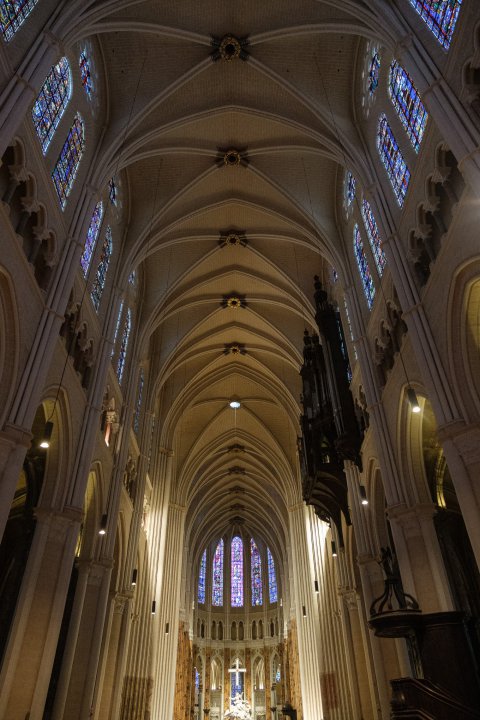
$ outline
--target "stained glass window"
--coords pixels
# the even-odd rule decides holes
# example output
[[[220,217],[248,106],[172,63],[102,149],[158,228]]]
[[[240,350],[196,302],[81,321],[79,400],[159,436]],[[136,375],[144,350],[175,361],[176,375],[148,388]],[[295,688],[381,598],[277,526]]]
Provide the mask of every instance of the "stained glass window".
[[[84,130],[84,123],[79,114],[77,114],[68,135],[52,173],[52,177],[62,209],[65,207],[68,196],[72,188],[85,145]]]
[[[126,314],[117,363],[117,370],[116,372],[119,383],[121,383],[126,362],[127,353],[129,338],[131,330],[131,320],[132,316],[131,309],[128,307]]]
[[[91,291],[91,297],[94,307],[98,311],[102,295],[104,290],[107,273],[112,253],[113,246],[112,239],[112,232],[110,226],[108,226],[106,232],[96,276]]]
[[[195,688],[197,692],[199,692],[200,684],[200,676],[199,672],[197,668],[195,668]]]
[[[355,223],[354,230],[354,252],[363,286],[364,291],[368,306],[370,309],[372,307],[375,295],[375,288],[364,249],[363,243],[358,225]]]
[[[278,667],[275,676],[275,682],[278,683],[280,682],[281,678],[281,674],[280,667]]]
[[[133,426],[135,434],[138,434],[140,426],[140,419],[142,403],[143,392],[144,386],[144,371],[142,367],[140,372],[138,388],[137,397],[137,401],[134,418]]]
[[[123,311],[123,299],[120,304],[120,307],[118,315],[113,342],[111,357],[113,357],[115,350],[116,342],[120,325],[121,320]]]
[[[117,187],[115,182],[114,177],[112,177],[109,182],[109,199],[112,205],[117,206],[118,198],[118,194]]]
[[[212,605],[216,607],[221,607],[223,604],[223,574],[224,552],[224,540],[222,538],[217,545],[214,556],[213,561],[212,586]]]
[[[135,270],[131,272],[129,276],[128,281],[130,285],[135,286],[136,284],[136,274]]]
[[[83,50],[79,57],[79,65],[81,80],[83,86],[88,97],[90,98],[92,94],[93,90],[93,82],[91,74],[90,62],[86,50]]]
[[[103,204],[100,200],[95,207],[87,233],[84,249],[80,262],[83,272],[84,277],[87,276],[89,268],[95,248],[97,239],[103,218]]]
[[[462,3],[462,0],[410,0],[410,3],[426,24],[442,46],[447,50],[449,49]]]
[[[399,117],[416,152],[418,152],[423,136],[428,118],[428,114],[410,77],[406,71],[394,60],[390,66],[389,91],[390,97]]]
[[[200,564],[199,572],[198,589],[198,603],[204,604],[206,596],[205,590],[206,578],[206,549],[205,549],[202,556]]]
[[[4,37],[6,41],[11,40],[14,35],[26,19],[37,3],[37,0],[1,0],[0,5],[0,26]]]
[[[344,190],[344,194],[345,208],[348,210],[351,206],[355,198],[356,190],[356,180],[352,173],[349,171],[345,173]]]
[[[354,341],[353,331],[347,303],[345,296],[344,298],[344,303],[345,315],[346,317],[352,344]],[[357,352],[355,346],[355,345],[353,346],[355,359],[358,360]]]
[[[269,603],[276,603],[278,599],[277,583],[276,576],[275,566],[273,557],[269,548],[267,546],[267,561],[268,569],[269,591]]]
[[[32,110],[32,116],[34,127],[41,142],[43,153],[45,154],[71,97],[72,85],[70,65],[66,57],[63,57],[50,71],[37,97]]]
[[[379,120],[377,135],[377,147],[383,164],[386,170],[399,205],[403,206],[410,179],[410,172],[407,166],[385,115],[382,115]]]
[[[379,277],[382,277],[383,272],[386,265],[386,258],[381,245],[381,241],[378,229],[370,204],[364,198],[361,208],[361,212],[364,223]]]
[[[262,583],[262,578],[261,555],[255,542],[252,537],[250,542],[251,548],[251,581],[252,603],[253,606],[259,606],[263,604]]]
[[[368,74],[368,88],[370,95],[374,94],[377,88],[379,83],[380,59],[377,51],[373,51]]]
[[[242,540],[239,536],[235,536],[232,540],[231,547],[231,603],[232,607],[243,607],[244,603],[243,561],[243,544]]]

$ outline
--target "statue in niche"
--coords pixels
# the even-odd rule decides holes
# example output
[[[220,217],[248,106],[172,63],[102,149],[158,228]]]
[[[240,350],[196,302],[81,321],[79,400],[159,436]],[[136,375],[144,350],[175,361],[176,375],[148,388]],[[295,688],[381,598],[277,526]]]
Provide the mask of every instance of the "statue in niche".
[[[134,501],[136,492],[137,476],[137,470],[135,462],[130,454],[127,461],[124,473],[123,479],[125,487],[131,500]]]
[[[108,385],[103,400],[101,429],[104,435],[105,444],[109,447],[112,443],[119,429],[119,416],[115,406],[115,398],[110,396],[110,389]]]

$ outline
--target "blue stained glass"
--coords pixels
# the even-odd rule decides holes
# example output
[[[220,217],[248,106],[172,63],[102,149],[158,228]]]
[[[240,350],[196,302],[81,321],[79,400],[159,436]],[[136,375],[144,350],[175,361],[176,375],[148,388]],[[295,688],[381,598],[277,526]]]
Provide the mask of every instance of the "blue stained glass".
[[[231,603],[232,607],[243,607],[244,603],[244,589],[243,566],[243,544],[242,540],[239,536],[235,536],[232,540],[231,547]]]
[[[370,95],[374,94],[377,88],[379,83],[380,59],[377,51],[374,51],[371,59],[369,71],[368,76],[368,88]]]
[[[89,98],[91,97],[93,90],[93,80],[91,75],[90,62],[86,50],[81,52],[79,59],[79,67],[80,71],[81,81],[86,93]]]
[[[361,212],[362,216],[369,240],[372,252],[379,277],[381,278],[386,265],[386,258],[382,248],[381,241],[378,229],[370,204],[364,198],[361,208]]]
[[[137,401],[134,418],[133,426],[135,434],[138,434],[140,425],[140,419],[142,403],[143,392],[144,384],[144,371],[142,367],[140,371],[138,390],[137,395]]]
[[[213,568],[212,579],[212,605],[218,607],[223,606],[223,574],[224,552],[224,540],[222,538],[217,545],[214,556],[212,568]]]
[[[278,666],[275,676],[275,682],[278,683],[280,682],[281,678],[280,666],[279,668]]]
[[[344,303],[345,315],[346,317],[352,344],[354,341],[353,331],[347,303],[345,296],[344,298]],[[355,359],[358,360],[357,352],[355,346],[353,346]]]
[[[412,6],[420,16],[443,47],[447,50],[449,49],[462,3],[462,0],[409,0]]]
[[[2,0],[0,3],[0,26],[4,37],[6,41],[11,40],[14,35],[36,5],[38,0]]]
[[[42,146],[43,154],[45,154],[58,126],[70,99],[72,90],[72,83],[70,66],[67,58],[63,57],[50,71],[37,97],[32,110],[32,117],[34,126]]]
[[[112,177],[109,182],[109,199],[112,205],[117,206],[118,198],[118,192],[114,177]]]
[[[195,688],[198,693],[200,686],[200,676],[199,672],[197,668],[195,668]]]
[[[253,606],[259,606],[263,604],[262,583],[261,555],[255,542],[252,537],[250,542],[251,548],[251,581],[252,603]]]
[[[134,271],[132,271],[129,276],[128,281],[130,285],[135,286],[136,282],[136,272]]]
[[[80,262],[83,272],[84,277],[87,276],[89,268],[95,248],[97,240],[103,217],[103,204],[100,200],[95,207],[87,233],[84,249]]]
[[[268,569],[269,591],[269,603],[276,603],[278,599],[277,583],[276,576],[275,566],[273,557],[269,548],[267,546],[267,561]]]
[[[65,207],[67,199],[71,191],[81,158],[85,147],[84,124],[79,114],[77,114],[68,135],[52,173],[52,177],[62,209]]]
[[[390,71],[389,88],[390,97],[393,104],[408,136],[416,152],[418,152],[423,136],[428,118],[428,114],[410,77],[406,71],[394,60],[391,65]]]
[[[345,176],[345,184],[344,188],[345,198],[345,206],[348,211],[353,202],[355,198],[356,192],[356,180],[352,173],[348,171]]]
[[[117,370],[116,372],[119,383],[121,383],[126,362],[127,353],[129,338],[131,330],[131,310],[132,309],[128,308],[126,314],[120,347],[119,352],[117,364]]]
[[[97,270],[96,276],[91,291],[91,297],[94,307],[98,311],[102,295],[105,287],[106,277],[113,249],[112,236],[112,232],[110,226],[108,226],[106,232],[99,264]]]
[[[206,594],[205,590],[206,582],[206,549],[205,549],[202,556],[200,564],[199,572],[198,587],[198,603],[203,604],[205,603]]]
[[[380,116],[377,134],[377,147],[383,164],[387,172],[391,184],[400,207],[403,206],[410,179],[410,172],[407,166],[390,127],[385,115]]]
[[[123,311],[123,299],[120,304],[120,307],[118,315],[113,342],[111,357],[113,357],[115,350],[116,342],[120,325],[121,320]]]
[[[358,267],[365,295],[369,309],[372,307],[375,295],[375,288],[364,249],[363,242],[361,238],[360,231],[357,224],[354,225],[354,252]]]

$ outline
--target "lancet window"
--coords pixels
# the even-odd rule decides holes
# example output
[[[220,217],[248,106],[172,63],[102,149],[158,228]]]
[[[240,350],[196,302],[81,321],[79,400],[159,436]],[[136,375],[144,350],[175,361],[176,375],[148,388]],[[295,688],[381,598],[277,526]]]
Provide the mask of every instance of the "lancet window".
[[[84,277],[87,277],[88,272],[95,248],[103,217],[103,204],[101,200],[95,207],[87,233],[84,249],[80,262]]]
[[[409,2],[429,28],[440,44],[447,50],[450,46],[458,17],[461,8],[462,0],[409,0]]]
[[[371,248],[378,274],[381,278],[386,265],[386,258],[381,245],[381,241],[378,229],[370,204],[364,198],[361,208],[361,213]]]
[[[220,608],[223,604],[223,574],[224,552],[224,541],[222,537],[217,545],[214,556],[213,561],[212,590],[212,605]]]
[[[34,126],[41,143],[43,153],[45,154],[54,135],[70,99],[72,91],[72,82],[70,66],[67,57],[62,57],[56,65],[52,67],[37,97],[32,110],[32,118]]]
[[[252,605],[255,606],[259,606],[263,604],[262,583],[262,576],[261,555],[255,542],[252,537],[250,542],[251,556],[251,583]]]
[[[353,174],[349,171],[347,171],[345,176],[344,187],[344,195],[345,209],[348,211],[354,201],[356,193],[356,180]]]
[[[117,363],[117,370],[116,372],[119,383],[121,383],[126,363],[127,352],[132,322],[132,316],[131,309],[127,308],[122,336]]]
[[[394,60],[391,65],[390,69],[389,84],[389,92],[391,100],[394,106],[406,132],[416,152],[418,152],[426,126],[428,114],[422,102],[409,74]]]
[[[108,226],[106,231],[100,259],[96,275],[91,292],[91,297],[94,307],[98,311],[102,295],[105,287],[106,277],[113,249],[112,234],[110,226]]]
[[[377,135],[377,147],[383,164],[387,172],[391,184],[400,207],[403,206],[410,179],[410,172],[408,168],[389,125],[386,116],[382,115],[379,120]]]
[[[109,199],[112,205],[117,206],[118,200],[118,192],[117,185],[116,185],[114,177],[112,177],[109,182]]]
[[[370,271],[359,228],[357,224],[354,225],[354,253],[362,283],[363,288],[369,309],[372,307],[375,295],[375,288]]]
[[[242,540],[239,536],[235,536],[232,540],[231,547],[231,607],[243,607],[244,603],[243,561],[243,544]]]
[[[135,410],[133,426],[135,434],[138,434],[140,426],[140,419],[142,403],[143,398],[144,380],[144,371],[141,367],[138,387],[136,408]]]
[[[202,556],[200,564],[198,584],[198,603],[203,604],[205,603],[206,595],[206,565],[207,561],[206,556],[206,549],[205,549]]]
[[[83,154],[85,145],[84,124],[79,114],[77,114],[68,135],[52,173],[52,177],[62,210],[65,207],[67,199],[71,191],[81,158]]]
[[[380,65],[380,60],[378,52],[374,49],[371,59],[368,75],[368,90],[371,96],[374,94],[377,88],[379,83]]]
[[[87,95],[90,99],[93,91],[93,81],[91,73],[90,63],[87,52],[86,50],[83,50],[79,57],[79,66],[81,81]]]
[[[0,5],[0,26],[4,37],[7,42],[12,38],[34,8],[38,0],[1,0]]]
[[[276,603],[278,600],[278,595],[276,573],[274,560],[271,551],[267,546],[267,560],[268,570],[269,592],[269,603]]]

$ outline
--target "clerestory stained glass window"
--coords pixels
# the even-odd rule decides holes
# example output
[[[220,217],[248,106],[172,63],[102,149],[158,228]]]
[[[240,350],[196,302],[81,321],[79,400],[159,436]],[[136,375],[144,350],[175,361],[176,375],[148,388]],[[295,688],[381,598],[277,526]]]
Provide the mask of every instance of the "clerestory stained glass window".
[[[0,5],[0,24],[1,30],[6,41],[11,40],[14,35],[36,5],[38,0],[1,0]]]
[[[255,542],[252,537],[250,542],[251,550],[251,582],[252,604],[254,606],[259,606],[263,604],[262,583],[262,578],[261,555]]]
[[[198,603],[205,604],[206,594],[206,548],[202,555],[199,571],[198,588]]]
[[[410,172],[396,141],[385,115],[381,115],[379,121],[377,135],[377,147],[383,164],[386,170],[399,205],[403,206],[410,179]]]
[[[195,668],[195,688],[197,692],[199,692],[200,686],[200,674],[197,668]]]
[[[442,46],[447,50],[449,49],[458,17],[461,8],[462,0],[409,0],[410,3],[426,24]]]
[[[361,213],[369,241],[379,277],[381,278],[386,265],[386,258],[381,244],[381,240],[378,229],[370,204],[364,198],[361,208]]]
[[[53,137],[71,97],[72,89],[71,69],[67,58],[63,57],[50,71],[37,97],[32,110],[32,118],[34,126],[41,143],[43,154],[45,154]]]
[[[219,607],[223,606],[223,575],[224,553],[224,541],[222,537],[217,545],[214,556],[212,566],[213,570],[212,575],[212,606]]]
[[[353,174],[349,171],[347,171],[345,176],[344,187],[344,195],[345,209],[348,210],[351,206],[355,198],[356,190],[356,180]]]
[[[119,352],[117,363],[117,370],[116,372],[119,383],[121,383],[126,363],[127,352],[132,322],[132,316],[131,309],[128,307],[126,314],[125,320]]]
[[[390,69],[389,84],[389,92],[391,100],[394,106],[406,132],[416,152],[418,152],[426,126],[428,114],[408,73],[394,60],[391,65]]]
[[[100,304],[102,295],[105,287],[106,277],[113,249],[112,234],[110,226],[108,226],[106,232],[96,276],[91,291],[91,298],[96,311],[98,311]]]
[[[93,81],[91,73],[90,63],[88,55],[86,50],[83,50],[79,57],[79,65],[81,81],[87,95],[89,99],[92,95],[93,89]]]
[[[267,561],[268,569],[269,591],[269,603],[276,603],[278,599],[278,595],[276,575],[274,560],[271,551],[267,546]]]
[[[353,331],[347,303],[345,296],[344,299],[344,304],[345,314],[347,321],[348,326],[351,340],[353,344],[354,340]],[[358,355],[354,344],[353,347],[355,359],[358,360]]]
[[[358,224],[355,224],[353,233],[354,237],[354,252],[365,295],[369,309],[372,307],[375,295],[375,288],[370,271],[361,236]]]
[[[84,249],[80,262],[84,277],[87,277],[88,272],[95,248],[103,217],[103,204],[101,200],[95,207],[87,233]]]
[[[112,205],[117,206],[118,200],[118,192],[114,177],[112,177],[109,182],[109,199]]]
[[[77,114],[68,135],[52,173],[52,177],[62,210],[65,207],[67,199],[71,191],[82,155],[85,147],[84,124],[79,114]]]
[[[380,60],[378,52],[375,50],[372,55],[368,75],[368,88],[370,95],[374,94],[377,88],[379,83],[380,65]]]
[[[244,603],[243,561],[243,544],[242,540],[239,536],[235,536],[232,540],[231,545],[231,607],[243,607]]]
[[[135,410],[133,426],[135,434],[138,434],[140,426],[140,421],[142,402],[143,397],[144,381],[144,371],[141,367],[138,387],[136,408]]]

